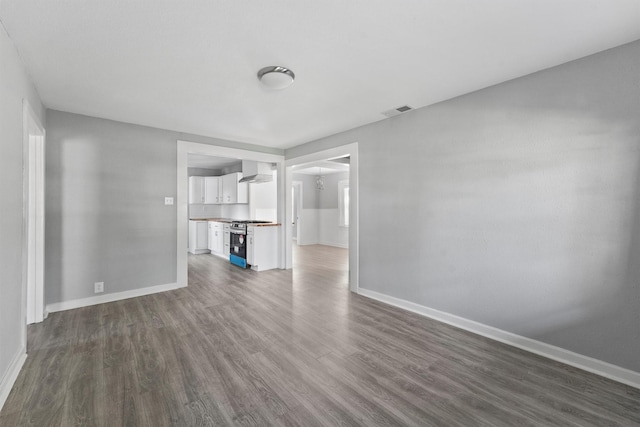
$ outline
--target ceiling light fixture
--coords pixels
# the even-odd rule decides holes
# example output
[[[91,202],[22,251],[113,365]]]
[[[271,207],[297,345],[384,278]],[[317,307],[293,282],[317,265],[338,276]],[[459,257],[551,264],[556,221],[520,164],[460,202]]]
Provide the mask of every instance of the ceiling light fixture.
[[[290,69],[279,66],[270,66],[262,68],[258,71],[257,76],[261,83],[270,89],[279,90],[283,89],[291,85],[295,78],[295,74]]]
[[[322,174],[322,170],[323,169],[319,168],[319,175],[316,176],[316,189],[319,190],[324,190],[324,181],[325,177]]]

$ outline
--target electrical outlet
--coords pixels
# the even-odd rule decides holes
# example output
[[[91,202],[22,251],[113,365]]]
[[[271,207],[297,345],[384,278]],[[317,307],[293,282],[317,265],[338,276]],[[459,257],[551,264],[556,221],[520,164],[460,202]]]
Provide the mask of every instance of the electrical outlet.
[[[165,197],[165,203],[163,204],[168,205],[173,205],[174,203],[174,198],[172,197]]]
[[[95,282],[94,285],[94,293],[100,293],[104,292],[104,282]]]

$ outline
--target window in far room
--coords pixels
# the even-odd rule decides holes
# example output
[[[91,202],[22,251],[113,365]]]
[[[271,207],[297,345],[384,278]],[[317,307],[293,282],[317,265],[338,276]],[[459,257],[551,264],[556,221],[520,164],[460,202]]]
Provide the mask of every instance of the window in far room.
[[[349,227],[349,180],[343,180],[338,182],[338,190],[339,212],[339,225],[343,227]]]

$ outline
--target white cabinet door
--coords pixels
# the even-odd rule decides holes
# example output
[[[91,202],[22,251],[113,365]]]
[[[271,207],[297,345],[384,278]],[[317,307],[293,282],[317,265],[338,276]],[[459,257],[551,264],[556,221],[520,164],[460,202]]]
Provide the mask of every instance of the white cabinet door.
[[[237,197],[237,183],[236,174],[234,173],[232,174],[224,175],[222,178],[222,187],[223,203],[236,203]]]
[[[199,177],[193,176],[189,178],[189,204],[200,204],[205,203],[204,184],[204,177]]]
[[[205,202],[203,203],[210,204],[216,204],[221,203],[221,181],[220,177],[204,177],[204,186]]]
[[[207,222],[201,221],[197,221],[196,224],[197,228],[197,232],[196,249],[199,250],[208,250],[208,237]]]
[[[238,182],[242,177],[242,173],[233,173],[222,176],[222,203],[228,204],[231,203],[248,203],[248,184]]]
[[[224,224],[223,227],[223,255],[228,256],[230,255],[230,225],[228,224]]]
[[[249,226],[247,230],[247,263],[250,264],[252,269],[258,271],[262,271],[277,268],[278,258],[278,226]]]
[[[255,231],[255,227],[247,227],[247,231],[246,254],[246,258],[247,264],[252,265],[256,262],[254,249],[255,249],[254,241]]]
[[[214,241],[213,236],[214,238],[213,230],[214,232],[213,224],[215,223],[211,222],[208,222],[208,249],[211,251],[213,251]]]
[[[222,224],[218,222],[214,223],[213,238],[214,239],[213,250],[215,252],[218,254],[222,254],[223,250],[223,235]]]
[[[211,221],[208,224],[208,232],[209,238],[208,247],[211,251],[213,253],[220,255],[223,253],[224,247],[223,226],[222,223]]]
[[[206,221],[198,221],[190,220],[189,223],[189,252],[196,254],[209,253],[208,244],[208,225]]]

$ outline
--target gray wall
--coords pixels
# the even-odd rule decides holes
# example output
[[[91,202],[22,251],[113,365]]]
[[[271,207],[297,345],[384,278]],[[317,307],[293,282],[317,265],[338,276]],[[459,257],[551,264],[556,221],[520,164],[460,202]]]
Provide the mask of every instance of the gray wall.
[[[317,191],[318,195],[318,209],[339,209],[338,196],[338,182],[342,180],[349,180],[349,172],[341,172],[326,175],[324,182],[324,190],[320,191]]]
[[[316,176],[312,175],[296,173],[292,174],[292,181],[302,181],[303,193],[303,209],[338,209],[338,180],[349,180],[349,172],[341,172],[332,174],[325,175],[325,190],[320,190],[316,189]]]
[[[461,97],[287,150],[287,159],[352,142],[359,142],[360,224],[360,286],[489,325],[640,372],[640,170],[640,41]]]
[[[96,281],[105,281],[105,294],[176,282],[176,206],[164,206],[164,196],[176,196],[177,139],[231,147],[281,153],[276,150],[185,134],[51,110],[47,112],[47,138],[46,251],[45,298],[47,304],[94,296],[93,286]]]
[[[318,209],[318,191],[316,188],[316,179],[315,175],[301,174],[296,174],[295,173],[291,175],[293,181],[302,181],[302,209]]]
[[[16,50],[0,23],[0,183],[0,380],[4,378],[11,363],[21,350],[23,334],[26,321],[22,316],[22,286],[23,214],[23,99],[27,99],[43,124],[45,114],[38,95],[23,67]]]
[[[187,171],[187,175],[190,177],[191,176],[218,176],[222,174],[222,171],[219,169],[194,168],[189,167]]]

